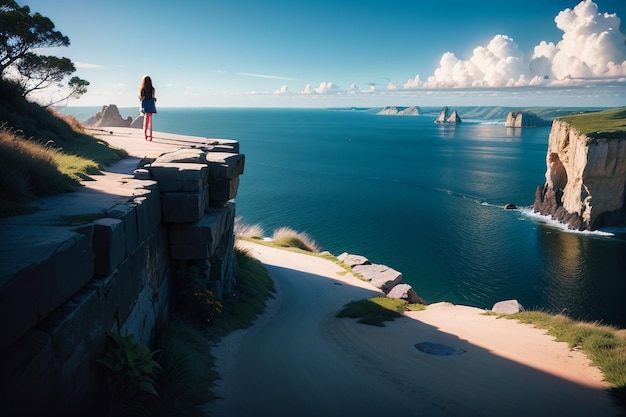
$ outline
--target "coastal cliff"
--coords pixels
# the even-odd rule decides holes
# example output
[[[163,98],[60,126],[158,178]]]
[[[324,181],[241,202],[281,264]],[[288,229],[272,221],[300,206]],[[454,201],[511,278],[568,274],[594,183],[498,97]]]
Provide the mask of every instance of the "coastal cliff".
[[[508,113],[507,118],[505,125],[507,127],[515,128],[524,127],[529,127],[550,126],[551,122],[540,117],[531,112],[519,111],[512,111]]]
[[[626,225],[626,208],[624,204],[626,181],[626,108],[554,120],[550,133],[546,161],[546,183],[537,189],[533,207],[535,211],[567,224],[569,228],[581,230],[595,230],[601,228]],[[594,131],[597,126],[608,129]]]

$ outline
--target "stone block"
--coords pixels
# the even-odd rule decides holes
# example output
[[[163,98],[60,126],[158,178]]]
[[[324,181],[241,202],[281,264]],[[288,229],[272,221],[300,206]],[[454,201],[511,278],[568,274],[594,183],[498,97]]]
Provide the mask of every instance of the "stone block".
[[[161,196],[161,201],[163,221],[170,223],[189,223],[196,222],[201,219],[206,210],[207,202],[209,199],[209,187],[205,186],[200,192],[189,192],[163,193]]]
[[[152,163],[150,169],[152,174],[158,183],[162,193],[177,192],[200,192],[206,184],[209,173],[209,166],[205,164],[191,163]]]
[[[234,249],[234,233],[224,233],[219,249],[210,259],[211,267],[210,276],[214,283],[213,285],[216,295],[219,299],[223,299],[225,295],[231,293],[233,290],[238,266],[236,256]]]
[[[170,247],[170,255],[172,259],[179,260],[197,260],[208,259],[210,256],[210,250],[209,245],[205,244],[171,244]]]
[[[155,182],[155,185],[146,189],[136,190],[132,203],[136,204],[135,212],[137,223],[137,236],[138,242],[142,242],[148,239],[149,236],[153,234],[155,230],[161,223],[162,219],[160,194],[158,191],[158,187]]]
[[[124,231],[124,225],[122,221],[118,219],[108,218],[102,218],[93,222],[94,226],[93,249],[95,257],[94,262],[94,273],[103,276],[109,275],[123,260],[126,252],[126,243]]]
[[[206,156],[206,152],[202,149],[198,148],[182,148],[172,152],[168,152],[163,154],[156,158],[153,163],[158,165],[164,163],[188,163],[207,164]]]
[[[378,264],[372,264],[368,265],[358,265],[351,269],[361,275],[375,287],[381,289],[384,293],[388,293],[395,285],[402,283],[402,274],[387,266]]]
[[[209,256],[212,255],[225,229],[228,216],[228,208],[215,208],[209,210],[209,212],[203,215],[199,221],[192,223],[185,223],[171,224],[169,230],[169,242],[173,245],[181,245],[196,244],[206,246]]]
[[[94,325],[100,321],[100,307],[98,294],[94,288],[86,287],[58,308],[44,320],[38,324],[37,328],[42,331],[50,335],[52,342],[56,358],[63,363],[73,353],[76,348],[90,332]]]
[[[137,301],[134,305],[126,321],[121,325],[120,334],[134,334],[134,342],[146,345],[150,345],[158,324],[162,324],[165,320],[168,307],[169,291],[169,283],[165,280],[156,293],[148,286],[143,287],[137,297]]]
[[[99,313],[98,322],[104,331],[111,330],[118,314],[117,295],[112,295],[117,293],[117,289],[112,291],[113,285],[117,283],[117,274],[114,273],[106,277],[97,277],[91,280],[86,288],[94,290],[97,295]]]
[[[225,178],[210,178],[209,181],[210,192],[209,207],[223,207],[229,201],[237,197],[239,182],[239,176],[231,179]]]
[[[211,152],[219,152],[232,153],[239,154],[240,150],[240,146],[237,140],[218,138],[209,138],[206,140],[210,141],[204,146]]]
[[[0,355],[0,409],[3,415],[9,416],[24,415],[50,415],[50,406],[55,400],[56,372],[56,361],[53,350],[50,336],[38,330],[33,329],[20,338],[16,343]]]
[[[208,152],[206,158],[210,168],[209,171],[209,177],[216,178],[227,178],[231,179],[243,174],[244,173],[245,155],[241,154],[236,154],[221,152]]]
[[[366,265],[372,263],[365,257],[360,255],[350,254],[345,252],[340,255],[336,258],[340,261],[351,268],[358,265]]]
[[[0,252],[2,256],[0,263],[0,332],[3,336],[0,340],[0,350],[4,349],[24,334],[40,320],[72,296],[92,278],[94,271],[94,258],[91,242],[87,236],[57,227],[37,226],[3,226],[3,238],[0,242]]]
[[[123,222],[123,226],[125,241],[125,255],[128,256],[137,248],[138,242],[137,217],[135,212],[137,205],[136,203],[127,202],[125,203],[121,203],[114,206],[110,209],[106,211],[107,216],[121,220]]]

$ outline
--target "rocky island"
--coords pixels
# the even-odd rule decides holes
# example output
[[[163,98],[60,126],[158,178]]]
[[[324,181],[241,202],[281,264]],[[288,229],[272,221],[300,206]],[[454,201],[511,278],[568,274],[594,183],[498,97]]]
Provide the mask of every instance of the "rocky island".
[[[449,109],[446,105],[441,111],[439,115],[435,121],[435,123],[443,123],[441,124],[453,123],[451,124],[461,123],[462,121],[456,110],[453,110],[451,114],[449,110]]]
[[[509,112],[506,119],[505,126],[511,128],[531,127],[550,126],[552,122],[544,119],[531,112],[518,110]]]
[[[570,229],[585,230],[595,230],[609,227],[626,226],[626,208],[624,204],[624,196],[626,192],[626,107],[611,110],[564,117],[554,120],[550,133],[546,161],[546,183],[542,186],[538,186],[533,207],[534,211],[549,216],[567,225]]]
[[[417,116],[421,115],[421,111],[418,106],[402,107],[390,106],[385,107],[376,114],[381,115],[387,115],[410,116]]]

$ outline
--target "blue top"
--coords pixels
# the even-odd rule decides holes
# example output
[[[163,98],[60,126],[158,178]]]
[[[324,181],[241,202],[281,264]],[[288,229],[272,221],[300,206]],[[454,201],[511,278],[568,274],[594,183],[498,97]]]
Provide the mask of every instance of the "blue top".
[[[145,97],[141,102],[141,109],[142,113],[157,113],[155,102],[155,99],[152,97]]]

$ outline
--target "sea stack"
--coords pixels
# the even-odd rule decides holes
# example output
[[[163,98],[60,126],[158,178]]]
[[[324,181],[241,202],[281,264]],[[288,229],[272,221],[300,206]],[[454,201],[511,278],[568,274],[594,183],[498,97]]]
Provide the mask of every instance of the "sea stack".
[[[626,190],[626,131],[623,127],[626,123],[626,108],[561,118],[554,121],[550,134],[546,159],[547,170],[545,175],[546,181],[544,185],[537,188],[533,207],[535,212],[550,216],[554,219],[568,225],[569,229],[589,230],[626,225],[626,208],[623,203]],[[607,131],[595,130],[596,126]]]
[[[435,123],[440,123],[444,124],[453,123],[451,124],[461,123],[462,121],[456,110],[453,110],[451,114],[449,109],[446,105],[441,111],[439,115],[435,121]]]
[[[120,113],[118,108],[114,103],[109,105],[104,105],[101,111],[84,122],[86,126],[95,127],[130,127],[133,120],[131,116],[124,120]]]

